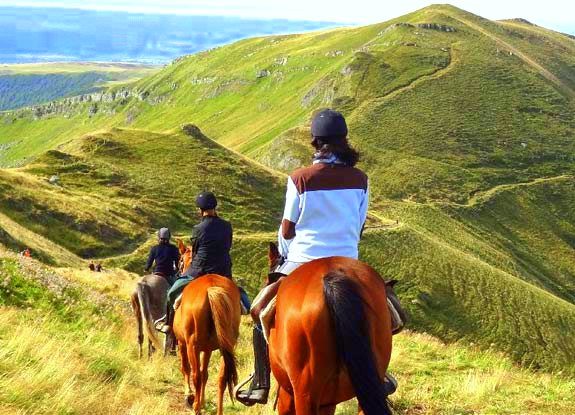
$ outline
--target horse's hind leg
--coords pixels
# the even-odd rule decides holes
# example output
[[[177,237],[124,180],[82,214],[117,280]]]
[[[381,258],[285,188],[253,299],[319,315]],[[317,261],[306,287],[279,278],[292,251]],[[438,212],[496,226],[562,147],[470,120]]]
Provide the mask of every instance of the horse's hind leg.
[[[223,415],[223,402],[225,391],[227,386],[227,382],[225,376],[225,370],[226,372],[225,363],[223,356],[221,360],[218,382],[218,388],[217,411],[217,415]]]
[[[279,389],[278,404],[278,415],[295,415],[295,404],[293,396],[284,389],[280,387]]]
[[[148,358],[150,361],[155,350],[155,348],[151,340],[149,338],[148,343]]]
[[[200,408],[204,406],[205,400],[205,391],[208,379],[209,371],[209,364],[212,352],[208,351],[202,353],[201,360],[201,390],[198,394],[200,401]]]
[[[194,406],[193,408],[196,415],[199,415],[202,408],[201,405],[202,404],[201,399],[202,381],[202,377],[200,363],[200,352],[195,347],[193,339],[189,339],[187,343],[187,350],[188,360],[191,367],[191,371],[196,397],[197,398],[194,402]]]
[[[180,368],[181,372],[184,377],[184,386],[185,402],[186,406],[191,408],[194,402],[194,396],[192,393],[190,385],[190,376],[191,368],[189,363],[186,344],[183,342],[179,342],[179,351],[181,363],[181,367]]]

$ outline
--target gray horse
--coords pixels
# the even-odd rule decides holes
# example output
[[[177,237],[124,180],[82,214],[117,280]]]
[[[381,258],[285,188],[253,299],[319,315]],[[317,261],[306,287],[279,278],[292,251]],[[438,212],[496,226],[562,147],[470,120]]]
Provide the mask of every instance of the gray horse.
[[[144,331],[146,332],[148,339],[148,357],[149,359],[155,350],[161,350],[163,346],[154,327],[154,322],[165,314],[167,297],[167,293],[169,285],[165,278],[157,275],[146,275],[137,283],[135,291],[131,294],[131,306],[137,321],[138,333],[139,356],[141,359],[143,351]]]

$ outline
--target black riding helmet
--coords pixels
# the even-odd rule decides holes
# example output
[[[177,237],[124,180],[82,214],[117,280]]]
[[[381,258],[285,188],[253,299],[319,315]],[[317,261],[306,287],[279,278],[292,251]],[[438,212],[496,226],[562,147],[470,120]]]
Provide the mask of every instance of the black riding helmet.
[[[204,211],[207,210],[211,210],[216,208],[217,204],[217,200],[215,196],[212,192],[203,192],[198,195],[196,199],[196,203],[197,207]]]
[[[348,128],[344,116],[339,112],[330,109],[326,109],[317,113],[312,120],[311,129],[311,133],[312,137],[321,137],[323,140],[331,138],[345,138],[348,133]]]

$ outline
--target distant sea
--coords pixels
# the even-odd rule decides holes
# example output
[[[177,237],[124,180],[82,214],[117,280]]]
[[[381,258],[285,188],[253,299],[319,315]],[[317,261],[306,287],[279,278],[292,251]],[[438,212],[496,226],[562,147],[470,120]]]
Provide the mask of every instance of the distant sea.
[[[69,9],[41,8],[0,7],[0,63],[26,63],[64,61],[139,62],[150,64],[161,64],[166,63],[181,55],[190,54],[244,38],[262,35],[302,32],[337,26],[330,22],[279,20],[254,20],[228,17],[215,17],[138,14],[119,12],[106,12]]]

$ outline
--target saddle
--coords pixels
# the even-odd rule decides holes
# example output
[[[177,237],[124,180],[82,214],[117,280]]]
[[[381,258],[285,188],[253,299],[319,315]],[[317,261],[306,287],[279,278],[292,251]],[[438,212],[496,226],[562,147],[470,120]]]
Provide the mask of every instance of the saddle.
[[[399,333],[404,329],[407,322],[407,314],[402,307],[397,297],[393,291],[393,286],[397,281],[393,280],[386,283],[387,302],[390,313],[392,326],[392,334],[395,335]],[[265,339],[269,344],[269,334],[275,320],[275,316],[277,301],[277,296],[274,296],[260,314],[260,320]],[[285,275],[280,273],[272,273],[280,275],[273,275],[279,277],[284,276]]]

